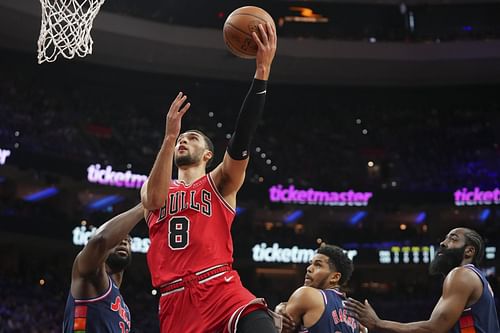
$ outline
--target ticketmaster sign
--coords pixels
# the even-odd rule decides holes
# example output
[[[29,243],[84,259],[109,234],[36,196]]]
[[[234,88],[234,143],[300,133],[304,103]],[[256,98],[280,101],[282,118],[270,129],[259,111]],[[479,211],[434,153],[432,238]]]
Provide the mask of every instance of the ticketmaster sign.
[[[72,240],[74,245],[82,246],[86,245],[90,237],[96,232],[97,228],[93,227],[88,228],[85,226],[80,226],[74,228],[72,232],[73,235]],[[150,245],[150,239],[148,238],[132,237],[131,242],[131,251],[141,253],[147,253]]]
[[[273,185],[269,190],[270,202],[278,202],[296,204],[316,205],[339,206],[367,206],[370,199],[374,194],[371,192],[357,192],[351,189],[343,192],[338,192],[318,191],[312,188],[306,190],[298,189],[293,185],[291,185],[285,188],[281,185]]]
[[[133,174],[129,169],[125,172],[117,171],[113,170],[112,166],[109,165],[102,169],[100,164],[91,164],[87,169],[87,178],[89,182],[118,187],[135,188],[140,188],[147,179],[147,175]]]
[[[455,204],[457,206],[461,206],[468,205],[466,206],[485,205],[500,205],[500,189],[496,188],[487,190],[482,189],[476,186],[472,191],[467,188],[458,189],[454,192]]]
[[[266,243],[259,244],[256,244],[252,249],[252,258],[254,262],[281,263],[295,263],[304,264],[309,263],[316,252],[316,249],[301,249],[296,246],[289,248],[281,248],[278,243],[273,243],[273,245],[268,247]],[[348,257],[352,260],[357,254],[357,250],[348,250],[347,253]]]

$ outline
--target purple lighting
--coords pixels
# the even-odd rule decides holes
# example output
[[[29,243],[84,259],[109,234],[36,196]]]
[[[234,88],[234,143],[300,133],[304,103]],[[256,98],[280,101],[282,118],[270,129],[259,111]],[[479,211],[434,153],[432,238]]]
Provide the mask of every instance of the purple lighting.
[[[34,193],[24,196],[24,201],[34,202],[45,199],[52,196],[56,195],[59,191],[57,188],[53,187],[49,187],[49,188],[44,189]]]
[[[468,190],[467,188],[459,189],[454,192],[455,206],[462,206],[466,205],[468,206],[483,205],[496,205],[500,204],[500,189],[496,188],[492,190],[485,191],[480,189],[479,187],[475,187],[474,190]]]
[[[483,210],[480,215],[479,218],[480,221],[483,222],[489,217],[491,212],[490,209],[487,208]]]
[[[426,212],[420,212],[417,216],[415,220],[415,223],[418,224],[422,223],[426,218]]]
[[[356,212],[351,218],[349,222],[351,225],[355,225],[363,219],[367,214],[365,211],[358,211],[360,212]]]
[[[122,197],[118,195],[110,195],[96,200],[92,202],[88,205],[88,209],[93,210],[98,210],[103,209],[109,206],[111,206],[119,202],[123,201],[123,197]]]
[[[296,189],[294,185],[291,185],[285,188],[281,185],[275,185],[269,188],[269,196],[271,202],[278,202],[294,204],[319,205],[338,206],[367,206],[369,199],[373,196],[373,192],[357,192],[352,189],[344,192],[336,192],[318,191],[311,188],[304,190]]]
[[[286,224],[292,223],[296,221],[298,219],[304,215],[302,214],[304,214],[302,210],[296,210],[285,217],[284,222]]]

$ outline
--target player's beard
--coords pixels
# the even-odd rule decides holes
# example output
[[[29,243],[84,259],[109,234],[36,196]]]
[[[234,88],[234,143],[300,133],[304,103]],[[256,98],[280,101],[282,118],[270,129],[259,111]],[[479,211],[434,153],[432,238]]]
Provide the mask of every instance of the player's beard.
[[[192,154],[190,153],[181,156],[177,155],[175,157],[175,164],[178,168],[181,167],[185,166],[194,165],[200,162],[202,154],[202,150],[201,152],[196,152]]]
[[[107,266],[110,268],[113,273],[124,271],[126,267],[130,266],[131,260],[132,260],[131,255],[123,256],[113,252],[108,257],[106,261]]]
[[[317,277],[316,277],[309,282],[304,282],[304,286],[306,286],[318,289],[327,289],[329,286],[329,282],[328,284],[329,278],[329,276],[323,277],[325,278],[320,279]]]
[[[446,275],[454,268],[460,266],[461,262],[462,262],[466,245],[460,248],[446,249],[440,249],[432,261],[429,267],[429,273],[432,275],[436,275],[441,274]],[[437,254],[441,253],[441,255]]]

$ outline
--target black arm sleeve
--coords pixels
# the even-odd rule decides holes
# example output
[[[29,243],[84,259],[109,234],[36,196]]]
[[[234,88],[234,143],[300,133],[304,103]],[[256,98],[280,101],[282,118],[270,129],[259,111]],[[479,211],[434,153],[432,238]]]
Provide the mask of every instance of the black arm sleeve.
[[[230,157],[236,160],[243,160],[248,158],[250,145],[252,139],[264,108],[267,84],[267,81],[256,79],[254,79],[242,105],[238,116],[234,132],[229,142],[227,150]]]

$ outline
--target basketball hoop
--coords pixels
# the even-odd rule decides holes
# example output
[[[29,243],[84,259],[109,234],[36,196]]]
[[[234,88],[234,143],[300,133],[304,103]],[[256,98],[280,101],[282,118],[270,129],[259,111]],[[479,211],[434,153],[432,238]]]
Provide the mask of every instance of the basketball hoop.
[[[92,53],[92,47],[93,41],[90,34],[94,20],[105,0],[40,0],[42,12],[42,16],[40,34],[38,41],[38,63],[49,62],[54,62],[57,58],[59,54],[68,59],[72,59],[76,56],[83,57]]]

